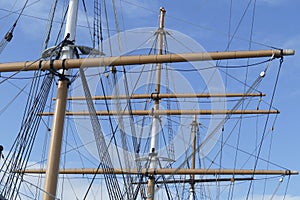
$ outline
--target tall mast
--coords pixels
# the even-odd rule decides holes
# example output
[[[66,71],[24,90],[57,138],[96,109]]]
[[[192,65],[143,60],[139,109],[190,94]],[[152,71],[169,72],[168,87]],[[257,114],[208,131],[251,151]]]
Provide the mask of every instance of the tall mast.
[[[191,169],[195,169],[196,153],[196,142],[197,126],[197,115],[194,115],[194,119],[192,123],[192,142],[193,140],[192,147],[192,156]],[[195,183],[195,175],[193,174],[191,175],[190,176],[190,200],[194,200],[195,198],[195,191],[194,187]]]
[[[64,70],[59,71],[62,75],[59,80],[58,84],[57,93],[57,99],[55,107],[50,142],[46,171],[46,175],[45,180],[43,200],[54,200],[56,196],[57,184],[58,180],[60,159],[61,150],[63,134],[65,113],[69,81],[65,76],[66,74]],[[70,0],[66,24],[64,40],[74,41],[75,39],[77,19],[78,5],[78,0]],[[69,59],[74,58],[74,53],[72,48],[67,45],[62,48],[62,54],[60,59]]]
[[[150,151],[149,155],[150,159],[150,169],[155,169],[157,166],[157,159],[158,159],[156,150],[158,141],[159,121],[159,115],[154,113],[152,123],[151,138]],[[160,9],[160,17],[159,28],[157,32],[158,36],[158,55],[162,55],[163,49],[164,26],[164,19],[166,11],[162,6]],[[155,179],[154,175],[150,175],[148,179],[148,183],[147,200],[154,200],[155,186]],[[155,94],[160,94],[161,74],[161,63],[158,63],[156,67],[156,81]],[[159,110],[159,100],[157,97],[154,102],[154,106],[153,110],[155,111]]]

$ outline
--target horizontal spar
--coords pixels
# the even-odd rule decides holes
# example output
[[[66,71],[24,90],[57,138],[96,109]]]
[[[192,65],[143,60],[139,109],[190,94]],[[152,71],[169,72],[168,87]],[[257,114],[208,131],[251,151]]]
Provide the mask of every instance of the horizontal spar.
[[[177,94],[161,94],[153,93],[151,94],[140,94],[126,95],[110,96],[112,95],[104,96],[94,96],[93,95],[92,100],[104,100],[123,99],[154,99],[173,98],[212,98],[231,97],[261,97],[266,95],[261,93],[250,94],[236,93],[216,94],[209,94],[211,93],[203,94],[204,93],[198,94],[181,94],[183,93]],[[86,97],[81,96],[79,97],[68,97],[68,100],[86,100]]]
[[[132,65],[142,64],[159,63],[185,62],[190,61],[205,61],[212,60],[235,59],[247,58],[268,57],[272,57],[278,58],[284,56],[294,55],[296,51],[289,49],[284,50],[264,50],[242,51],[215,52],[190,53],[180,54],[151,55],[124,56],[107,57],[91,58],[73,59],[59,60],[53,60],[53,62],[48,61],[32,61],[20,62],[4,63],[0,63],[0,72],[26,71],[43,69],[41,70],[58,69],[67,69],[85,67],[113,66]]]
[[[139,170],[135,169],[106,169],[105,171],[101,169],[91,168],[85,168],[81,169],[63,169],[59,170],[59,174],[105,174],[103,173],[110,174],[108,173],[115,174],[147,174],[154,175],[152,174],[163,175],[161,174],[168,175],[181,175],[185,174],[206,175],[262,175],[297,175],[299,171],[281,170],[269,170],[235,169],[173,169],[169,168],[161,169],[143,169]],[[45,173],[45,169],[25,169],[27,170],[17,171],[19,173],[30,173],[41,174]]]
[[[187,179],[171,180],[155,181],[156,184],[168,184],[185,183],[201,183],[218,182],[230,182],[243,181],[256,180],[252,177],[246,178],[234,178],[230,177],[232,178],[220,178],[204,179],[205,178],[197,179]],[[148,184],[148,182],[132,182],[132,184]]]
[[[130,111],[130,112],[126,110],[127,111],[96,111],[96,115],[102,116],[117,115],[139,115],[143,116],[148,115],[197,115],[216,115],[235,114],[277,114],[281,113],[277,110],[155,110],[157,111],[151,110],[136,110]],[[69,111],[65,113],[68,115],[81,116],[85,116],[90,115],[90,113],[86,111]],[[53,112],[43,112],[45,113],[41,113],[38,115],[46,116],[53,115]]]

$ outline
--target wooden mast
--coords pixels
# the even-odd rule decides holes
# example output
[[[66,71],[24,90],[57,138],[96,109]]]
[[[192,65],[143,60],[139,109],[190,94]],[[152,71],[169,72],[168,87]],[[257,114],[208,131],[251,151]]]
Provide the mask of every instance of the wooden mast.
[[[158,141],[159,123],[160,118],[159,120],[160,115],[159,114],[155,114],[154,113],[152,122],[151,139],[150,150],[149,155],[150,161],[149,159],[150,164],[149,169],[156,169],[158,160],[157,152],[156,148],[157,148]],[[156,33],[158,38],[158,50],[157,54],[162,56],[163,48],[164,26],[164,19],[166,11],[162,6],[160,9],[160,17],[159,28]],[[147,196],[147,200],[154,200],[155,190],[155,176],[153,175],[149,175],[148,180]],[[161,74],[161,63],[157,63],[156,70],[156,81],[155,94],[160,94]],[[159,110],[159,100],[158,98],[154,100],[154,106],[153,108],[154,112]]]
[[[65,73],[64,69],[59,72],[61,75],[58,83],[57,94],[57,99],[54,112],[52,132],[51,134],[46,171],[45,183],[44,187],[43,200],[56,200],[56,194],[59,171],[60,158],[62,142],[63,134],[65,113],[66,109],[66,105],[68,90],[69,80],[65,76],[68,72]],[[78,0],[70,0],[66,25],[65,34],[65,41],[74,41],[75,39],[77,19],[78,4]],[[62,48],[62,54],[60,59],[64,60],[74,58],[74,53],[71,47],[67,45]]]

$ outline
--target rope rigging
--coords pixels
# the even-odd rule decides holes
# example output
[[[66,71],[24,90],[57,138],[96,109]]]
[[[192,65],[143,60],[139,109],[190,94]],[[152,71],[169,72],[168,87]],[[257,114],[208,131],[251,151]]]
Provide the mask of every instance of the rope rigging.
[[[93,102],[87,80],[83,69],[81,68],[71,82],[80,76],[82,79],[82,83],[86,98],[86,102],[90,115],[90,121],[92,125],[98,153],[100,159],[100,163],[92,163],[98,166],[98,170],[102,169],[105,172],[104,177],[108,193],[110,199],[136,199],[139,193],[141,198],[142,199],[146,197],[145,190],[146,186],[142,184],[143,179],[147,179],[147,176],[139,174],[136,177],[129,174],[123,174],[119,177],[113,173],[113,158],[108,154],[108,150],[110,143],[106,143],[99,120],[103,119],[96,116],[95,106],[96,102]],[[149,140],[146,142],[139,137],[137,140],[137,134],[144,135],[143,130],[144,125],[147,126],[146,117],[143,117],[142,120],[137,121],[135,117],[131,115],[127,118],[121,115],[112,117],[116,122],[117,125],[111,123],[112,135],[113,135],[110,142],[116,140],[121,144],[123,149],[128,150],[133,148],[137,159],[140,152],[148,152]],[[247,81],[242,81],[227,72],[227,69],[232,68],[248,68],[249,66],[253,66],[267,62],[269,63],[275,58],[272,58],[265,61],[244,65],[231,66],[225,65],[208,66],[206,69],[186,69],[181,67],[175,68],[162,67],[166,72],[166,93],[168,94],[173,92],[169,88],[169,78],[168,72],[176,71],[181,72],[192,72],[214,68],[223,68],[226,70],[225,74],[232,77],[240,83],[242,83],[245,89],[245,94],[249,94],[259,90],[257,88],[260,83],[269,65],[267,67],[264,72],[254,81],[252,85],[248,85]],[[103,9],[100,0],[94,0],[94,17],[93,32],[91,36],[94,48],[103,49],[102,45],[103,45],[102,21],[101,17],[103,10],[107,16],[106,7]],[[175,157],[174,152],[174,144],[172,144],[174,137],[174,132],[173,127],[179,126],[183,126],[185,125],[175,123],[179,123],[177,117],[172,117],[168,114],[165,127],[167,131],[161,130],[162,134],[164,145],[169,144],[167,151],[168,155],[172,158]],[[28,130],[21,140],[15,143],[20,146],[20,153],[16,153],[15,158],[10,165],[14,165],[16,171],[25,167],[20,168],[20,166],[27,166],[28,158],[30,150],[23,150],[23,146],[29,146],[29,149],[31,148],[31,137],[27,135]],[[22,174],[15,177],[8,177],[4,189],[1,194],[0,198],[10,198],[21,199],[22,195],[20,196],[14,195],[15,191],[19,191],[21,182],[25,182]],[[179,188],[175,183],[175,189],[165,183],[158,185],[158,189],[164,187],[166,191],[165,198],[172,199],[175,195],[177,199],[181,196],[178,190],[182,190],[181,197],[185,198],[188,191],[187,184],[183,184],[183,188]],[[123,82],[126,94],[129,98],[131,96],[129,89],[127,78],[127,75],[131,73],[138,73],[149,72],[149,79],[153,78],[154,76],[155,69],[144,70],[144,66],[141,71],[126,71],[124,66],[123,69],[114,71],[123,73],[124,80]],[[113,105],[121,112],[127,108],[131,114],[136,102],[137,101],[127,98],[127,102],[119,100],[110,104]],[[219,164],[215,157],[214,159],[206,158],[211,162],[210,165],[224,167],[222,161],[222,155],[224,155],[223,146],[227,146],[226,142],[229,137],[226,139],[222,137],[220,152],[216,154],[220,156]],[[206,199],[207,198],[212,198],[211,191],[209,191],[209,186],[202,184],[196,189],[200,192],[198,198]],[[67,36],[62,42],[57,45],[55,50],[59,54],[51,57],[50,62],[54,59],[58,59],[63,47],[70,44],[74,44],[73,41],[69,41]],[[134,163],[129,163],[129,159],[126,158],[127,154],[125,156],[125,162],[124,166],[121,166],[121,169],[128,169],[135,164],[138,169],[142,167],[138,160]],[[41,78],[44,76],[53,78],[56,75],[65,78],[64,76],[57,71],[51,70],[45,75],[38,75],[34,78]],[[166,109],[170,110],[178,101],[167,99],[161,100],[162,104],[166,105]],[[155,185],[160,184],[157,180],[162,179],[160,182],[166,181],[169,179],[174,179],[178,177],[173,174],[168,177],[164,176],[156,176]],[[129,119],[132,137],[131,142],[128,138],[124,130],[126,129],[125,121]],[[243,97],[236,102],[231,110],[237,110],[241,105],[244,109],[244,102],[247,97]],[[233,198],[235,184],[232,180],[229,185],[228,199]],[[258,151],[253,153],[248,153],[249,157],[254,157],[258,160],[266,161],[259,156],[261,146],[257,147]],[[211,134],[212,134],[223,126],[222,135],[223,134],[224,129],[223,123],[232,118],[231,115],[227,115],[225,119]],[[97,175],[95,173],[93,178],[91,179],[89,187],[85,195],[84,199],[89,198],[88,194]],[[140,102],[140,108],[143,103],[145,111],[151,106],[151,100]],[[235,35],[239,27],[236,28],[233,35],[231,36],[229,31],[228,48],[233,39],[237,39]],[[10,31],[6,34],[4,38],[7,43],[10,42],[13,36],[13,29],[10,35]],[[197,151],[201,154],[200,149],[208,140],[197,141],[198,145]],[[136,133],[135,127],[134,123],[138,124],[143,127],[140,133]],[[49,33],[45,42],[45,48],[47,48],[50,37],[51,28],[47,31]],[[216,198],[222,198],[222,190],[219,189],[215,191],[217,192]],[[145,87],[148,93],[152,90],[153,85],[149,84]],[[232,146],[230,147],[235,148],[237,156],[237,151],[244,152],[238,144],[237,147]],[[187,159],[183,162],[185,165],[189,164],[189,160],[191,156],[187,154]],[[113,84],[117,85],[117,75],[115,73],[113,79]],[[42,98],[37,95],[33,98],[29,98],[28,102],[35,102],[34,98]],[[117,31],[119,34],[119,27],[116,13],[115,14]],[[132,183],[133,177],[139,182],[135,187]],[[27,112],[31,112],[30,109],[32,103],[29,103],[26,107]],[[119,89],[114,87],[115,96],[119,95]],[[54,15],[50,15],[50,26],[52,26]],[[121,134],[120,138],[114,138],[117,131]],[[203,166],[202,166],[199,155],[199,165],[205,168],[204,159],[203,157]],[[17,160],[27,159],[27,161],[20,163],[16,163]],[[184,166],[180,165],[181,159],[175,166],[179,168]],[[105,69],[105,72],[96,74],[101,76],[109,71]],[[270,109],[273,108],[273,96],[270,104]],[[109,115],[109,119],[103,117],[104,120],[111,122],[111,118]],[[85,0],[82,0],[86,14],[86,9]],[[121,153],[117,156],[121,164],[120,159],[123,155]],[[105,99],[105,104],[97,104],[101,106],[107,105],[107,101]],[[116,11],[115,1],[113,1],[114,11]],[[33,118],[33,114],[28,113],[29,118]],[[216,179],[220,179],[221,175],[215,175]],[[215,186],[220,187],[223,186],[219,182]],[[1,49],[3,45],[0,42],[0,55],[2,51]],[[243,18],[250,4],[251,0],[250,0],[249,4],[242,18]],[[27,124],[27,120],[23,120],[22,124]],[[36,90],[37,86],[33,86],[32,90]],[[35,126],[35,122],[28,122],[34,126]],[[30,133],[34,138],[36,133]],[[0,145],[0,160],[2,150]],[[144,165],[149,168],[149,162]],[[25,138],[30,141],[30,142],[24,142]],[[55,8],[58,0],[55,0],[55,4]],[[73,192],[79,192],[72,188]],[[183,176],[180,176],[181,179],[187,177]],[[274,194],[276,193],[278,188],[275,189]],[[28,186],[27,191],[31,192]],[[108,34],[109,36],[109,28],[107,28]],[[32,111],[32,113],[37,113],[37,111]],[[78,199],[78,194],[74,194]],[[166,138],[164,134],[169,135]],[[162,168],[160,161],[159,163],[160,167]],[[236,168],[236,162],[233,167]],[[144,151],[140,150],[145,147]],[[261,143],[263,143],[263,139],[262,137]],[[251,185],[250,184],[249,190],[250,192]],[[253,42],[251,37],[250,42]],[[268,165],[271,162],[267,161]],[[121,182],[121,177],[124,182]],[[95,194],[93,199],[96,199]],[[106,20],[108,24],[108,17]],[[199,101],[200,104],[204,103]],[[162,124],[159,125],[163,128]],[[12,189],[8,186],[11,185]],[[88,22],[88,28],[90,26]],[[25,79],[26,77],[19,79]],[[119,48],[121,49],[121,44]],[[22,92],[21,90],[18,94]],[[2,186],[2,179],[1,184]],[[176,195],[175,191],[176,188]],[[105,0],[104,1],[105,6]]]
[[[11,27],[5,35],[3,39],[1,40],[0,45],[0,55],[2,52],[10,41],[11,41],[13,37],[13,33],[16,26],[19,20],[25,9],[26,8],[29,1],[30,0],[26,0],[25,4],[23,5],[22,9],[17,18]]]
[[[57,8],[58,0],[54,0],[54,1],[51,8],[49,15],[49,23],[48,21],[49,25],[47,27],[46,34],[47,34],[44,44],[44,50],[48,48],[48,45],[50,38],[52,28],[55,14],[56,8]]]
[[[273,90],[269,107],[269,111],[272,108],[275,95],[279,79],[279,77],[281,70],[283,62],[283,57],[281,57],[279,63],[277,74],[275,80],[275,82]],[[262,147],[264,140],[267,129],[267,126],[269,122],[270,115],[268,113],[265,123],[261,138],[258,148],[257,157],[256,155],[257,159],[259,157],[261,153]],[[253,181],[250,181],[250,182],[247,195],[247,199],[249,198],[250,192],[253,185]],[[255,162],[254,167],[253,167],[255,171],[257,169],[258,161],[260,160],[256,159]]]
[[[105,141],[105,140],[100,124],[96,115],[96,111],[92,100],[91,94],[88,87],[87,81],[85,77],[84,72],[82,68],[79,69],[85,95],[88,108],[90,114],[90,118],[96,143],[99,156],[100,163],[99,165],[106,173],[104,173],[105,180],[110,199],[123,199],[119,184],[116,175],[112,172],[114,171],[112,162],[108,151],[108,147]]]
[[[41,84],[39,75],[33,80],[28,98],[20,130],[14,144],[9,152],[10,152],[1,168],[4,173],[0,181],[3,186],[1,193],[2,196],[7,199],[14,199],[17,197],[21,184],[23,181],[23,174],[17,173],[10,173],[13,171],[21,170],[26,168],[33,146],[37,133],[40,122],[42,117],[37,114],[44,111],[51,85],[54,77],[50,74],[44,78]],[[41,73],[39,71],[35,73]],[[39,85],[40,89],[38,90]]]
[[[103,45],[102,47],[103,41],[103,35],[102,18],[101,16],[102,12],[101,1],[97,0],[94,0],[94,14],[93,31],[93,39],[92,37],[93,44],[93,48],[98,48],[102,53],[103,49]]]

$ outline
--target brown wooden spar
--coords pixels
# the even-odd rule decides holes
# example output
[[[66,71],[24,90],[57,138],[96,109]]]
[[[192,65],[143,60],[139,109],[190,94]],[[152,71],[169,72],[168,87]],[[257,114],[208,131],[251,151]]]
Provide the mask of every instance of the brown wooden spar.
[[[264,57],[271,57],[278,58],[284,56],[294,55],[296,51],[289,49],[283,50],[264,50],[242,51],[215,52],[188,53],[182,54],[175,54],[153,55],[122,56],[108,57],[93,58],[73,59],[55,60],[51,63],[50,61],[32,61],[20,62],[4,63],[0,63],[0,72],[27,71],[32,70],[36,70],[43,69],[41,70],[58,69],[69,69],[83,67],[115,66],[130,65],[146,64],[155,63],[168,63],[177,62],[198,61],[217,60],[232,59],[251,58]]]
[[[299,174],[298,171],[284,170],[269,170],[237,169],[181,169],[183,168],[175,169],[170,168],[156,169],[122,169],[116,168],[113,170],[108,172],[101,169],[91,168],[82,168],[78,169],[62,169],[58,172],[61,174],[102,174],[106,173],[123,174],[140,174],[147,175],[145,174],[166,175],[192,175],[190,174],[199,175],[255,175],[295,175]],[[17,171],[17,173],[40,174],[45,173],[45,169],[25,169],[27,170]]]
[[[235,114],[278,114],[281,112],[277,110],[155,110],[157,111],[151,110],[133,110],[129,112],[130,111],[108,111],[110,112],[103,110],[105,111],[96,111],[96,115],[102,116],[117,115],[138,115],[143,116],[148,115],[152,116],[153,115],[216,115]],[[67,115],[82,116],[89,115],[91,114],[87,111],[67,111],[66,114]],[[46,116],[53,115],[53,112],[45,112],[38,115],[41,115]]]
[[[265,94],[259,93],[252,94],[238,93],[215,94],[211,93],[187,94],[181,94],[183,93],[175,94],[161,94],[153,93],[151,94],[140,94],[126,95],[110,96],[112,95],[104,96],[94,96],[93,95],[92,100],[104,100],[123,99],[154,99],[173,98],[212,98],[231,97],[260,97],[265,96]],[[68,100],[84,100],[87,98],[82,96],[80,97],[68,97]]]

